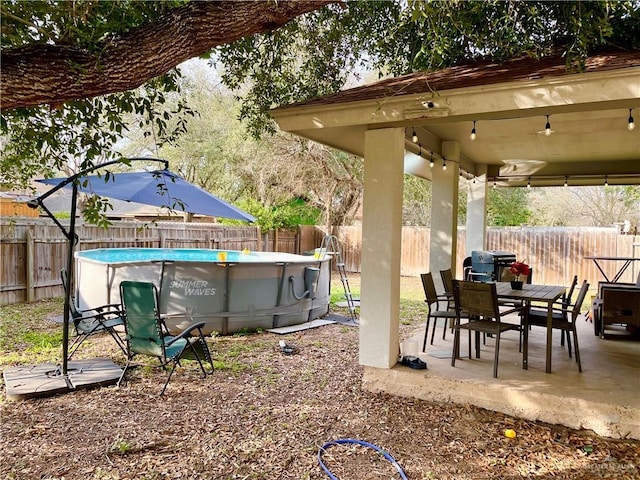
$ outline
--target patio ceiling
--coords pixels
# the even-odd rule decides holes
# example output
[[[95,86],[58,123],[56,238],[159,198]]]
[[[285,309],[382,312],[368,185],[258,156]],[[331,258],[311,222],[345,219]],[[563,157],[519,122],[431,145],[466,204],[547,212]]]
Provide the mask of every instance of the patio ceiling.
[[[364,156],[364,133],[370,129],[397,127],[405,128],[405,172],[431,179],[429,162],[433,155],[436,167],[442,165],[441,148],[444,141],[459,141],[461,174],[469,178],[487,171],[487,180],[499,186],[523,186],[530,182],[532,186],[571,185],[640,184],[640,99],[640,52],[616,52],[589,57],[583,73],[567,73],[564,58],[518,59],[499,64],[484,61],[430,73],[416,73],[386,80],[272,110],[272,114],[282,129],[353,154]],[[637,126],[634,130],[627,129],[630,112]],[[549,136],[544,134],[548,114],[552,132]],[[469,138],[475,120],[477,135],[475,141]],[[417,142],[411,141],[414,131],[418,138]]]

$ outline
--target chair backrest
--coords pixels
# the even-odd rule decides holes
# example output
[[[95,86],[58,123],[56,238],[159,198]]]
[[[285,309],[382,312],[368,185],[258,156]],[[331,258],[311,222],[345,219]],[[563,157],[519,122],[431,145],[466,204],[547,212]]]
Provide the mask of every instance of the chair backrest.
[[[480,316],[500,320],[500,314],[496,287],[495,283],[489,283],[477,282],[454,280],[454,296],[457,313],[462,314],[463,312],[471,317]]]
[[[576,321],[581,309],[583,303],[589,288],[589,284],[585,279],[582,284],[575,302],[572,309],[572,321]]]
[[[129,281],[122,281],[120,285],[120,293],[127,337],[130,353],[136,353],[165,358],[164,340],[158,308],[158,293],[154,284],[149,282]]]
[[[563,302],[563,306],[566,308],[567,306],[571,304],[571,299],[576,286],[578,281],[578,276],[574,275],[572,282],[566,295]]]
[[[473,257],[469,256],[463,260],[463,280],[467,281],[470,280],[470,273],[472,270],[472,258]]]
[[[500,275],[500,281],[507,282],[516,280],[516,275],[512,272],[511,272],[509,268],[503,268]],[[520,275],[520,281],[527,284],[531,284],[532,280],[533,269],[530,269],[529,275]]]
[[[450,268],[445,270],[440,270],[440,273],[443,284],[444,289],[446,293],[450,294],[454,294],[454,280],[452,271]]]
[[[429,272],[420,275],[422,282],[426,300],[427,304],[430,306],[433,304],[438,302],[437,292],[433,278],[432,274]]]
[[[82,315],[77,309],[75,304],[75,300],[74,295],[69,293],[69,291],[67,287],[67,283],[69,279],[68,274],[65,268],[61,268],[60,273],[64,290],[65,296],[69,298],[69,308],[71,316],[74,321],[74,325],[78,323],[81,319]],[[68,287],[71,288],[71,285]]]

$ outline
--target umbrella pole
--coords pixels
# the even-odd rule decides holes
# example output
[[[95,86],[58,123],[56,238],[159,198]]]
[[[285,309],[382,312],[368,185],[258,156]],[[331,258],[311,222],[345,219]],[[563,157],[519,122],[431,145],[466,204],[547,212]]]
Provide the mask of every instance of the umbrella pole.
[[[71,291],[73,272],[73,257],[75,244],[77,240],[77,236],[75,232],[76,214],[76,208],[78,191],[77,184],[73,184],[72,196],[70,210],[70,218],[69,231],[67,232],[68,246],[67,271],[65,290],[66,293],[64,301],[63,324],[63,347],[62,374],[66,379],[68,376],[68,357],[69,335]]]

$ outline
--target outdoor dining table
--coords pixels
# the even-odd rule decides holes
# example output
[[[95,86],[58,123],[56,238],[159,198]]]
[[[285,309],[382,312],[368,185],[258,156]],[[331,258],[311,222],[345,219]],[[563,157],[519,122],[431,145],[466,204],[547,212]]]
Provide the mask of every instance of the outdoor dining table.
[[[627,257],[605,256],[586,256],[583,258],[587,259],[592,260],[596,266],[607,282],[612,283],[616,283],[621,277],[633,261],[640,261],[640,257]],[[622,262],[622,264],[612,279],[609,279],[608,275],[607,275],[599,262],[601,261]]]
[[[546,303],[548,308],[547,321],[546,350],[546,373],[551,373],[552,369],[552,311],[553,303],[557,301],[566,291],[566,287],[562,286],[539,285],[533,284],[524,284],[521,290],[513,289],[510,282],[496,282],[496,291],[499,299],[517,300],[529,303],[534,302]],[[528,369],[528,346],[526,341],[523,347],[523,369]]]

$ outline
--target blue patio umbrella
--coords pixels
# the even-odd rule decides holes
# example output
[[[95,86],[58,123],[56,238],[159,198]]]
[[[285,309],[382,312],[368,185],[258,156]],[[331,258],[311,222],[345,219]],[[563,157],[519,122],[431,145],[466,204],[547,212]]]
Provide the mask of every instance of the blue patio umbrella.
[[[78,192],[97,195],[127,201],[168,208],[172,210],[252,222],[256,219],[251,215],[226,202],[168,170],[155,170],[140,172],[112,173],[103,175],[79,176],[75,182],[68,183],[63,187],[71,189],[76,185]],[[42,183],[55,186],[67,181],[67,177],[37,180]]]
[[[73,269],[73,253],[77,238],[75,223],[77,196],[79,192],[98,195],[128,201],[169,208],[174,210],[253,222],[255,218],[247,213],[209,193],[168,170],[168,162],[160,159],[138,158],[116,160],[93,166],[68,178],[43,179],[37,181],[54,186],[48,192],[29,202],[31,208],[42,208],[68,239],[68,247],[66,291],[63,319],[63,356],[60,374],[64,377],[70,390],[74,388],[68,378],[68,339],[71,281]],[[44,200],[62,188],[72,189],[69,226],[63,225],[45,205]],[[106,173],[100,176],[88,174],[98,169],[117,164],[129,165],[131,161],[148,161],[164,163],[165,168],[161,170],[127,173]]]

